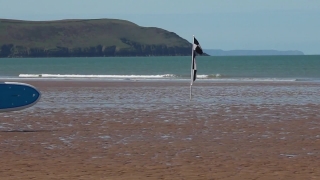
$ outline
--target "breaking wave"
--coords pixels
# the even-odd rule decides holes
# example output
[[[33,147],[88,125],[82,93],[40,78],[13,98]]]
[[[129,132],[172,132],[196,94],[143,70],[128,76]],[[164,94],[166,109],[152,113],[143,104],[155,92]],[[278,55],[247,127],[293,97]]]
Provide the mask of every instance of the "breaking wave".
[[[19,78],[26,78],[37,79],[41,78],[48,79],[95,79],[110,80],[114,79],[119,80],[119,79],[128,80],[149,80],[147,79],[156,80],[188,80],[190,79],[190,75],[179,75],[173,74],[151,75],[88,75],[66,74],[21,74],[20,73]],[[265,78],[267,77],[259,78],[249,78],[231,77],[220,74],[210,74],[208,75],[197,75],[197,80],[202,80],[207,81],[205,80],[216,81],[253,81],[272,82],[285,82],[298,81],[297,79],[291,78]]]
[[[125,79],[127,78],[132,79],[130,78],[137,79],[154,79],[169,78],[173,78],[176,76],[173,74],[153,75],[85,75],[67,74],[20,74],[19,77],[24,78],[99,78],[118,79]]]

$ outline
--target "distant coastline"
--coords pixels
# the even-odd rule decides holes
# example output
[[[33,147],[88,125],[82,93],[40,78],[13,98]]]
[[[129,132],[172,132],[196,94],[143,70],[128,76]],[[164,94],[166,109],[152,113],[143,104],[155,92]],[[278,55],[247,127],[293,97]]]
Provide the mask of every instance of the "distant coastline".
[[[155,27],[143,27],[128,21],[116,19],[87,19],[67,20],[45,21],[27,21],[7,19],[0,19],[0,58],[49,57],[119,57],[150,56],[190,56],[192,44],[175,33],[167,30]],[[304,55],[304,53],[296,50],[290,51],[264,50],[234,50],[226,51],[218,49],[204,49],[204,56],[253,56],[276,55]]]
[[[226,51],[218,49],[204,49],[204,52],[210,55],[211,56],[262,56],[281,55],[303,55],[305,54],[301,51],[295,50],[284,51],[272,50],[232,50]]]
[[[128,56],[191,56],[191,43],[172,32],[156,27],[143,27],[129,21],[114,19],[89,19],[67,20],[45,21],[28,21],[5,19],[0,19],[0,57],[4,58],[11,57],[112,57],[119,56],[123,57]]]

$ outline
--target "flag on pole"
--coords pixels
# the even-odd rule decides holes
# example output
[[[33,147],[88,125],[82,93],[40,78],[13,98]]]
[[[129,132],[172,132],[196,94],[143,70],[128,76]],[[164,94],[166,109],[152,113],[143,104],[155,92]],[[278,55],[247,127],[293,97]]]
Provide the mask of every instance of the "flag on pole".
[[[193,36],[192,54],[192,58],[191,71],[191,75],[190,92],[190,101],[192,97],[192,87],[193,83],[196,79],[197,74],[196,61],[196,54],[203,54],[203,51],[199,43],[195,37]]]
[[[193,40],[192,53],[192,57],[191,74],[191,86],[196,79],[197,72],[196,63],[196,54],[203,54],[203,51],[199,43],[195,37],[193,35]]]

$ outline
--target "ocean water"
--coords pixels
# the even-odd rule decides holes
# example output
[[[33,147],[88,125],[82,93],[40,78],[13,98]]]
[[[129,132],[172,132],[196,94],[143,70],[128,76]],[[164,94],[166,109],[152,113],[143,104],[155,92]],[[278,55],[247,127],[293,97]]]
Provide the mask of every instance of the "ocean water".
[[[111,57],[89,58],[0,58],[0,78],[3,79],[62,79],[73,79],[80,80],[84,79],[99,80],[190,80],[190,74],[191,57],[185,56],[181,57]],[[198,81],[320,81],[320,55],[315,55],[311,56],[305,55],[303,56],[232,56],[228,57],[202,56],[197,56]]]

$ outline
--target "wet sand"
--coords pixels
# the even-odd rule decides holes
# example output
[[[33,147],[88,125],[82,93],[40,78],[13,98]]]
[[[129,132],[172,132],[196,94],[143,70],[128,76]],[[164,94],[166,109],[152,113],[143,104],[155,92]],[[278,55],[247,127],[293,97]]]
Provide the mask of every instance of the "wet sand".
[[[189,89],[188,84],[181,82],[91,82],[69,81],[26,81],[41,90],[43,96],[38,104],[23,111],[0,114],[0,171],[1,179],[166,179],[256,179],[260,180],[277,179],[320,179],[320,115],[319,84],[294,82],[280,83],[195,83],[193,101],[189,102]]]

